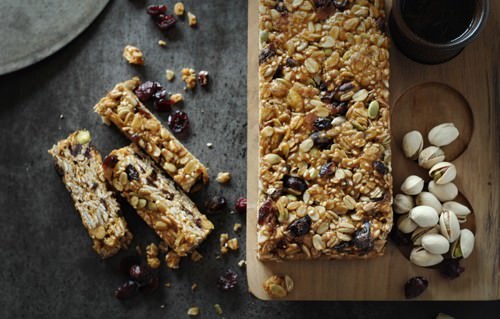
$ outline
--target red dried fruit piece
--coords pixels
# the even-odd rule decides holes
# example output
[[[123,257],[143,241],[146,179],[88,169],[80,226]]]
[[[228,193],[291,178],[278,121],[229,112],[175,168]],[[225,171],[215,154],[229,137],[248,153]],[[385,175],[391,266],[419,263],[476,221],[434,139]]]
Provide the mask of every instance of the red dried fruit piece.
[[[283,179],[283,186],[286,191],[294,195],[302,195],[308,187],[306,182],[301,178],[295,176],[285,175]]]
[[[330,162],[325,164],[320,167],[319,176],[321,177],[330,176],[334,174],[333,167],[334,169],[334,163],[332,162]]]
[[[356,230],[353,241],[354,245],[360,250],[366,252],[367,252],[372,249],[374,245],[373,240],[371,237],[370,224],[370,222],[365,222],[360,229]]]
[[[115,297],[118,299],[123,300],[128,299],[136,295],[138,291],[138,284],[134,281],[130,281],[132,280],[126,282],[115,291]]]
[[[135,168],[130,164],[126,167],[125,171],[129,180],[134,180],[138,181],[139,179],[139,174]]]
[[[449,279],[454,279],[459,277],[465,270],[465,268],[460,266],[459,261],[458,259],[454,259],[446,258],[440,265],[439,270],[442,276]]]
[[[299,237],[304,235],[308,233],[309,232],[312,220],[311,219],[307,214],[306,216],[297,219],[290,223],[287,229],[294,237]]]
[[[138,283],[139,286],[142,287],[151,284],[155,276],[152,272],[151,268],[146,265],[141,265],[138,264],[131,266],[129,271],[129,275],[131,279]]]
[[[149,100],[150,100],[153,95],[153,94],[162,89],[162,88],[159,82],[154,81],[146,81],[137,87],[134,91],[134,92],[137,96],[141,102],[145,102]]]
[[[230,269],[223,274],[223,275],[219,277],[218,283],[218,287],[223,290],[226,291],[230,290],[236,287],[238,283],[237,280],[238,276],[239,275]]]
[[[164,14],[167,10],[167,6],[165,5],[151,5],[147,7],[147,13],[152,16],[157,16],[161,14]]]
[[[129,276],[131,267],[135,265],[137,265],[141,262],[139,257],[137,256],[125,256],[127,257],[123,257],[120,262],[120,272],[125,275],[128,276]]]
[[[176,134],[179,134],[185,132],[189,127],[189,119],[188,115],[184,112],[178,110],[173,114],[168,117],[168,125],[172,132]]]
[[[384,163],[380,161],[375,161],[373,164],[374,168],[379,174],[384,175],[388,172],[388,170]]]
[[[198,81],[202,87],[204,87],[208,85],[208,80],[209,80],[208,76],[208,72],[203,70],[198,73]]]
[[[405,296],[407,299],[414,298],[418,297],[420,295],[426,290],[428,286],[428,282],[424,277],[418,276],[416,277],[410,278],[405,284],[404,291],[405,289]]]
[[[159,111],[170,111],[173,103],[170,99],[170,94],[167,90],[163,89],[159,91],[158,91],[153,94],[153,101],[155,108]]]
[[[322,150],[329,149],[333,142],[324,132],[315,132],[310,135],[310,136],[314,143],[315,144],[313,145]]]
[[[259,65],[263,63],[267,60],[272,57],[276,54],[276,49],[274,45],[275,44],[270,44],[270,45],[263,49],[261,51],[259,55]]]
[[[205,203],[205,207],[209,212],[213,212],[218,211],[222,209],[226,206],[227,202],[225,198],[221,196],[213,196],[213,197],[206,201]]]
[[[150,282],[146,285],[140,288],[140,290],[143,294],[148,295],[149,295],[156,291],[159,286],[159,280],[158,276],[154,275],[152,275]]]
[[[175,26],[175,25],[177,21],[174,16],[170,15],[163,15],[157,19],[156,24],[161,30],[165,31]]]
[[[268,223],[275,223],[276,221],[276,217],[277,209],[274,203],[271,199],[267,199],[261,206],[259,209],[258,214],[258,224],[261,225]]]
[[[113,169],[116,165],[118,161],[118,159],[117,157],[113,155],[110,155],[106,157],[103,162],[103,166],[104,168],[108,168]]]
[[[235,209],[238,213],[242,214],[245,214],[247,209],[247,199],[243,197],[239,197],[241,198],[238,198],[235,204]]]
[[[332,119],[327,117],[319,117],[314,121],[313,126],[318,130],[328,130],[331,126]]]

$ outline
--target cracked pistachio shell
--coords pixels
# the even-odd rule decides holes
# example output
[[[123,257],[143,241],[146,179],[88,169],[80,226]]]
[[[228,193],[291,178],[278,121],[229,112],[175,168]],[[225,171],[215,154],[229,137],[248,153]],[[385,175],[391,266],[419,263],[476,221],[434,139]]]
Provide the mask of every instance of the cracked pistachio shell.
[[[447,162],[441,162],[432,166],[432,167],[429,171],[429,176],[438,184],[446,184],[453,181],[455,179],[456,175],[457,174],[455,165],[451,163]]]
[[[409,175],[405,180],[401,186],[401,191],[406,194],[409,195],[415,195],[419,194],[422,190],[424,185],[424,180],[418,176],[414,175]]]
[[[437,211],[433,208],[429,206],[416,206],[409,211],[409,216],[418,226],[423,227],[432,227],[438,224],[439,218]]]
[[[453,212],[445,210],[441,214],[439,219],[440,231],[443,236],[451,243],[455,241],[459,238],[460,234],[460,227],[459,222],[457,216]]]
[[[404,215],[398,218],[397,227],[402,233],[407,234],[411,233],[419,226],[411,220],[408,215]]]
[[[447,145],[451,143],[459,136],[459,130],[455,127],[453,123],[444,123],[439,125],[438,125],[431,129],[428,134],[428,139],[431,144],[437,146],[443,146]]]
[[[408,211],[414,207],[413,197],[409,196],[410,195],[403,194],[400,193],[395,196],[393,206],[394,211],[398,214],[404,214],[410,212]]]
[[[438,147],[434,146],[429,146],[421,151],[418,157],[418,165],[426,169],[429,169],[434,165],[445,160],[445,155],[443,151],[443,150]]]
[[[439,234],[439,228],[436,224],[436,226],[429,228],[424,228],[420,227],[418,228],[412,233],[411,238],[412,241],[415,246],[420,246],[422,237],[427,234]]]
[[[422,236],[421,241],[422,247],[429,252],[433,254],[444,254],[448,252],[450,247],[450,244],[446,238],[440,234],[424,234],[426,235]]]
[[[415,160],[419,157],[419,154],[423,147],[423,139],[422,134],[418,131],[416,129],[405,134],[403,138],[402,145],[403,151],[406,157]]]
[[[429,191],[437,197],[441,202],[450,201],[454,199],[458,194],[458,190],[457,186],[453,183],[442,184],[438,184],[433,181],[429,181],[428,187]]]
[[[469,257],[473,250],[475,241],[475,237],[473,233],[468,229],[462,229],[460,232],[460,239],[453,243],[451,255],[452,255],[452,258],[459,258],[461,257],[465,259]]]
[[[441,203],[435,195],[429,192],[422,192],[417,195],[416,200],[416,205],[421,206],[421,205],[428,206],[432,207],[433,208],[440,214],[442,210],[442,205]]]
[[[411,252],[410,257],[410,261],[414,264],[418,266],[425,267],[427,267],[435,265],[443,261],[443,256],[438,254],[434,254],[430,253],[427,251],[422,247],[415,247]]]
[[[455,201],[448,201],[442,204],[443,209],[445,209],[454,212],[457,216],[458,217],[464,217],[470,214],[471,210],[466,206]]]

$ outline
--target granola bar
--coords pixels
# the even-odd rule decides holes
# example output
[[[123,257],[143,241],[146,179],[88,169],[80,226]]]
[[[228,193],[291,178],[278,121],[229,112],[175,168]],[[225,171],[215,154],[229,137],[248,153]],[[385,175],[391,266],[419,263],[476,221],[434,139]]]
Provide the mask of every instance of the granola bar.
[[[391,205],[392,199],[392,188],[388,91],[389,79],[389,63],[388,38],[384,31],[385,15],[382,0],[355,0],[343,1],[259,0],[260,53],[259,58],[259,164],[258,233],[258,259],[265,260],[326,259],[341,258],[364,258],[382,255],[393,221]]]
[[[82,130],[73,133],[65,140],[60,141],[49,150],[55,161],[55,166],[72,197],[76,208],[81,217],[83,225],[87,230],[93,242],[93,248],[103,259],[114,255],[121,249],[126,249],[132,240],[132,235],[127,228],[126,220],[120,215],[120,208],[113,194],[107,187],[102,168],[102,158],[98,151],[90,145],[90,135],[88,131]]]
[[[206,167],[177,140],[161,123],[139,100],[133,91],[140,83],[139,78],[135,77],[133,79],[117,84],[112,91],[107,94],[93,109],[103,118],[104,123],[112,122],[131,140],[138,145],[162,168],[172,177],[175,182],[179,184],[184,191],[188,192],[197,190],[201,183],[208,183],[208,176]]]
[[[104,161],[104,174],[109,183],[120,192],[137,211],[144,221],[180,256],[184,256],[202,242],[215,226],[203,214],[199,212],[195,205],[184,192],[176,187],[175,183],[165,176],[152,160],[140,151],[138,147],[133,144],[111,152]]]

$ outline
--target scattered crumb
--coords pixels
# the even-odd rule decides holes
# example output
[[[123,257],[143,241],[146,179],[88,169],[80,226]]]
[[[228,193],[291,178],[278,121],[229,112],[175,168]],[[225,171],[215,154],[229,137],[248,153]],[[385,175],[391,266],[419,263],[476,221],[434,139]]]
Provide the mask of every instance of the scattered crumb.
[[[174,11],[175,15],[180,16],[182,16],[184,13],[184,4],[181,2],[177,2],[174,6]]]
[[[229,252],[229,250],[235,251],[239,249],[239,245],[238,240],[237,238],[233,238],[229,239],[229,235],[226,233],[222,233],[220,236],[219,240],[220,244],[220,250],[221,254],[225,254]]]
[[[167,306],[164,304],[163,304],[159,307],[162,309],[163,309]]]
[[[293,290],[294,286],[293,280],[289,276],[285,275],[286,276],[281,276],[273,275],[264,282],[263,287],[266,292],[270,297],[275,298],[282,298],[286,296]]]
[[[238,240],[237,238],[233,238],[227,241],[227,245],[231,250],[235,251],[239,249],[239,245]]]
[[[242,224],[240,223],[235,223],[233,227],[233,231],[235,232],[239,232],[242,228]]]
[[[154,243],[152,243],[146,247],[146,257],[148,266],[154,269],[157,269],[160,265],[161,263],[158,257],[158,246]]]
[[[207,143],[206,146],[211,149],[212,147],[213,149],[213,143]]]
[[[179,103],[179,102],[183,101],[183,95],[180,93],[176,93],[171,95],[170,100],[173,104]]]
[[[193,13],[189,12],[187,13],[188,17],[188,22],[190,27],[196,27],[197,25],[197,18]]]
[[[165,257],[166,266],[172,269],[177,269],[179,268],[180,258],[181,260],[180,256],[173,251],[171,251],[167,253]]]
[[[62,119],[64,118],[64,115],[62,114],[60,114],[59,118]]]
[[[165,283],[164,286],[168,288],[171,288],[172,286],[172,284],[170,283]]]
[[[208,85],[208,72],[203,70],[198,73],[198,81],[202,87],[204,87]]]
[[[246,262],[245,260],[241,260],[238,262],[238,266],[241,268],[245,267],[246,266]]]
[[[191,290],[194,291],[197,289],[198,285],[195,283],[194,282],[191,286]]]
[[[167,45],[166,41],[162,40],[158,40],[158,45],[162,46],[163,47]]]
[[[232,210],[228,213],[231,214],[235,214],[235,211]]]
[[[166,79],[169,81],[173,81],[174,77],[175,79],[175,74],[173,70],[167,69],[166,72]]]
[[[225,184],[229,182],[230,182],[231,178],[231,174],[228,172],[219,172],[216,178],[216,180],[218,183]]]
[[[126,45],[123,51],[123,56],[130,64],[139,65],[144,65],[143,53],[136,47],[135,47],[131,45]]]
[[[191,259],[193,262],[197,262],[201,260],[204,257],[196,250],[194,250],[191,254]]]
[[[216,255],[215,259],[218,260],[222,258],[222,256],[220,255]]]
[[[198,316],[199,312],[199,308],[197,307],[192,307],[188,309],[187,314],[187,315],[192,316]]]
[[[214,304],[214,308],[216,312],[220,317],[223,313],[222,307],[218,304]]]
[[[186,87],[185,89],[187,88],[192,90],[193,89],[196,87],[196,79],[195,70],[193,69],[187,68],[183,68],[181,72],[182,76],[182,80],[186,83]]]

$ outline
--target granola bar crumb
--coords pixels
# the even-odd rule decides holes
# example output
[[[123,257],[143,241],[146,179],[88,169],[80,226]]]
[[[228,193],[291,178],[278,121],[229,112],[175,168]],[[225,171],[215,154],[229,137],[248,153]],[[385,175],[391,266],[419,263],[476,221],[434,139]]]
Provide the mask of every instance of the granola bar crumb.
[[[188,22],[190,27],[196,27],[197,25],[197,18],[193,13],[189,12],[188,13]]]
[[[219,172],[216,178],[216,180],[218,183],[225,184],[229,182],[230,182],[231,178],[231,174],[228,172]]]
[[[154,269],[156,269],[159,267],[161,263],[158,257],[158,246],[154,243],[152,243],[146,247],[146,258],[148,266]]]
[[[189,316],[198,316],[199,312],[199,308],[197,307],[192,307],[188,309],[187,314]]]
[[[158,40],[158,45],[164,47],[167,45],[166,41],[162,40]]]
[[[165,260],[167,267],[173,269],[177,269],[179,268],[180,260],[181,259],[179,255],[173,251],[169,251],[165,256]]]
[[[177,2],[174,6],[174,11],[175,15],[180,16],[182,16],[184,13],[184,4],[181,2]]]
[[[227,243],[229,239],[229,237],[228,233],[222,233],[220,236],[219,240],[220,244],[220,248],[221,254],[226,254],[228,251]]]
[[[241,260],[238,262],[238,266],[241,268],[245,267],[246,266],[246,262],[245,260]]]
[[[292,291],[294,286],[293,281],[290,276],[283,276],[273,275],[266,280],[263,285],[264,289],[268,295],[272,298],[280,298],[287,297],[288,293]]]
[[[193,262],[197,262],[201,260],[204,257],[196,250],[194,250],[191,254],[191,259]]]
[[[238,240],[237,238],[233,238],[229,240],[228,239],[227,244],[228,248],[234,251],[238,250],[239,249],[239,245]]]
[[[191,290],[194,291],[196,290],[198,286],[197,283],[193,283],[191,286]]]
[[[233,227],[233,231],[235,232],[239,232],[242,228],[242,224],[240,223],[235,223]]]
[[[178,103],[182,101],[183,101],[183,95],[180,93],[175,93],[170,96],[170,101],[174,104]]]
[[[173,81],[175,77],[175,72],[173,70],[167,69],[166,72],[166,79],[169,81]]]
[[[220,316],[224,313],[223,312],[222,307],[218,304],[214,304],[214,308],[216,313]]]
[[[126,45],[123,51],[123,57],[126,59],[128,63],[136,65],[144,65],[144,60],[142,51],[136,47],[131,45]]]
[[[164,286],[168,288],[171,288],[172,286],[172,284],[170,283],[165,283]]]
[[[182,76],[182,80],[186,83],[186,88],[193,90],[196,86],[196,79],[195,70],[191,68],[183,68],[181,72]]]
[[[206,143],[207,147],[211,149],[212,147],[213,149],[213,143],[207,143],[207,145]]]

